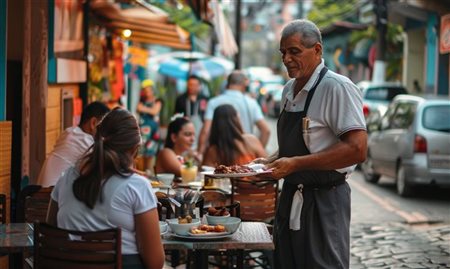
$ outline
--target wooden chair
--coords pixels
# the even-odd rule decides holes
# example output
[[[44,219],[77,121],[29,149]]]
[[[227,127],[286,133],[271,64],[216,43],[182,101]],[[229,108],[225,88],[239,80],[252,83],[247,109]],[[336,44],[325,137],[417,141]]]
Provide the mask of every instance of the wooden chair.
[[[42,223],[46,222],[47,211],[51,197],[51,191],[53,190],[53,186],[44,188],[39,185],[28,185],[19,192],[17,201],[16,222],[23,222],[32,223],[38,221]],[[23,268],[33,268],[33,254],[29,251],[25,251],[15,262],[19,263],[23,263]]]
[[[48,208],[51,197],[51,193],[53,189],[53,186],[44,188],[38,185],[28,185],[19,193],[18,200],[17,211],[17,215],[16,222],[25,222],[32,223],[35,221],[45,222]]]
[[[252,181],[237,178],[232,180],[232,192],[231,199],[232,203],[237,201],[240,202],[241,212],[241,219],[244,221],[261,221],[269,223],[274,219],[278,195],[278,181],[271,179],[264,179]]]
[[[270,179],[271,178],[248,181],[250,180],[236,178],[232,180],[232,202],[240,201],[241,207],[241,219],[244,221],[261,221],[266,223],[270,233],[272,231],[272,225],[275,215],[278,196],[278,180]],[[272,255],[271,251],[245,251],[245,268],[251,268],[255,267],[262,268],[273,268]]]
[[[7,217],[6,212],[6,206],[7,208],[6,201],[6,195],[4,194],[0,194],[0,223],[5,225]]]
[[[76,269],[80,268],[93,269],[99,268],[104,269],[122,268],[121,241],[121,232],[120,228],[91,232],[87,232],[73,231],[61,229],[45,223],[34,222],[34,269],[46,268],[51,269],[53,268]]]

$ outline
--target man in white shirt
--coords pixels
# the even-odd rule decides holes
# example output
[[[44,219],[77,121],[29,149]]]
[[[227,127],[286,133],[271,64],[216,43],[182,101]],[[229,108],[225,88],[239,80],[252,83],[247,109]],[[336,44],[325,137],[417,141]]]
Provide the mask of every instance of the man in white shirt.
[[[284,88],[282,96],[282,104],[277,126],[278,142],[278,152],[266,167],[273,170],[269,176],[277,179],[284,178],[282,191],[279,197],[273,233],[275,247],[274,258],[274,267],[286,269],[307,268],[322,268],[345,269],[350,267],[350,188],[346,180],[356,164],[365,160],[367,149],[367,136],[365,122],[362,110],[362,95],[357,86],[349,79],[327,69],[322,58],[323,49],[320,31],[315,24],[307,20],[295,20],[285,26],[282,31],[280,45],[281,57],[291,79]]]
[[[245,74],[239,70],[235,70],[228,77],[227,89],[224,93],[209,100],[204,118],[204,122],[199,136],[198,151],[199,153],[203,153],[205,149],[211,127],[214,110],[219,106],[225,104],[230,104],[237,110],[244,133],[248,133],[252,134],[255,124],[259,131],[259,139],[264,147],[267,143],[270,136],[270,129],[266,121],[259,105],[256,100],[246,95],[245,91],[249,81]]]
[[[82,113],[79,125],[67,128],[58,138],[51,153],[47,157],[41,169],[37,182],[38,185],[45,187],[54,186],[63,172],[68,168],[74,165],[79,158],[87,151],[94,141],[93,137],[95,134],[97,124],[110,109],[104,104],[100,102],[94,102],[87,105],[84,109]]]

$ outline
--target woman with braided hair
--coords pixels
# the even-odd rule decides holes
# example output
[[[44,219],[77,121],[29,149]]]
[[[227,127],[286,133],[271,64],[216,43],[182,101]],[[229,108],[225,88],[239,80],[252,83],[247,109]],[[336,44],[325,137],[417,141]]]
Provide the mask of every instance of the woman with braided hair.
[[[148,180],[134,172],[134,161],[141,143],[141,137],[139,127],[135,117],[128,110],[114,109],[98,124],[94,143],[88,152],[80,159],[76,165],[65,171],[54,188],[47,219],[49,223],[64,229],[83,231],[94,231],[120,227],[122,231],[122,254],[123,268],[162,268],[164,263],[164,252],[160,236],[157,206],[157,199]]]

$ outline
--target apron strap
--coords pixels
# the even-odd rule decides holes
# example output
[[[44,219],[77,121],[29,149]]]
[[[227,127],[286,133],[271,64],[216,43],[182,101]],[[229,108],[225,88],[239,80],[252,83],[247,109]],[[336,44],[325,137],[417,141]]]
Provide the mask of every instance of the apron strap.
[[[318,79],[314,85],[309,92],[307,96],[307,97],[303,111],[304,111],[305,115],[307,115],[307,112],[312,98],[317,87],[323,78],[326,73],[327,73],[328,69],[325,65],[320,72]]]
[[[327,73],[328,69],[325,65],[320,72],[319,75],[318,79],[314,85],[308,93],[307,97],[303,111],[305,112],[305,116],[310,104],[310,102],[318,85],[321,81],[325,74]],[[284,111],[287,105],[288,101],[286,98],[285,100],[282,111]]]

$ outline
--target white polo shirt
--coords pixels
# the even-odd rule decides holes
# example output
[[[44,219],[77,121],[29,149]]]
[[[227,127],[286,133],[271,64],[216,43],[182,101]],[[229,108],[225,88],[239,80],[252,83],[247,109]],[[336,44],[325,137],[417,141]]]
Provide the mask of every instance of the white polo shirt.
[[[308,132],[304,132],[303,136],[307,147],[311,153],[320,152],[330,147],[338,142],[340,136],[349,131],[354,130],[366,130],[365,120],[363,114],[363,109],[362,94],[358,87],[349,79],[330,70],[329,69],[316,89],[306,115],[310,120],[309,128]],[[295,79],[289,80],[284,87],[282,97],[282,108],[286,104],[285,111],[292,112],[298,112],[303,111],[308,93],[318,79],[320,72],[324,66],[323,58],[321,63],[315,70],[313,74],[302,90],[294,97],[294,91]],[[337,169],[336,171],[349,174],[353,171],[356,165]]]

